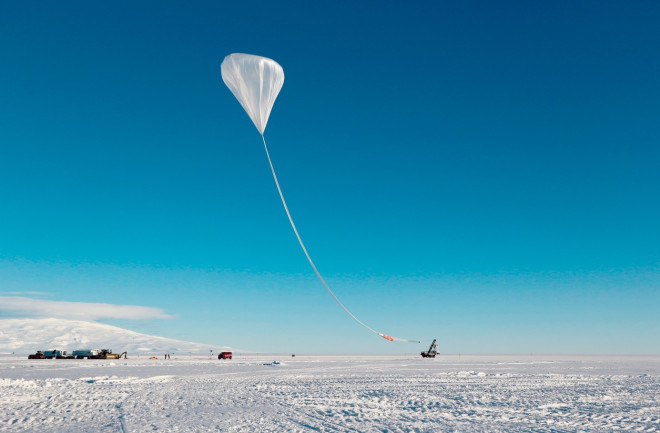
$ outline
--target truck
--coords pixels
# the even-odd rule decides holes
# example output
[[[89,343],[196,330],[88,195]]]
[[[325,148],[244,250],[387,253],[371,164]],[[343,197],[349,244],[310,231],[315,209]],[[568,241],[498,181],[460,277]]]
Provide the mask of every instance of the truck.
[[[45,359],[46,357],[43,351],[38,351],[34,354],[32,354],[28,356],[28,359]]]
[[[218,356],[218,359],[225,360],[231,360],[233,355],[233,353],[228,351],[223,351],[225,352],[221,352]]]
[[[118,359],[122,357],[122,355],[125,359],[127,356],[127,352],[124,352],[120,354],[116,354],[111,351],[113,350],[107,349],[99,349],[98,352],[97,356],[94,357],[94,359]]]

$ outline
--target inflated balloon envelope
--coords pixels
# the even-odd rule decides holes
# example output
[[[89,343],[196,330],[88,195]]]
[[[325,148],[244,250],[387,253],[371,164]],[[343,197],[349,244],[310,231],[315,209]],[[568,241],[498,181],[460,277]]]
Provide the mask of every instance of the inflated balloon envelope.
[[[234,53],[226,57],[221,65],[221,73],[224,82],[240,103],[254,123],[259,132],[263,135],[274,103],[283,85],[284,77],[283,69],[278,63],[271,59],[255,55]]]
[[[234,95],[251,119],[262,137],[268,160],[280,197],[291,225],[302,249],[318,278],[330,294],[344,311],[357,322],[365,328],[389,341],[403,341],[419,343],[420,341],[394,337],[378,332],[361,321],[346,308],[328,286],[313,262],[300,236],[294,223],[285,200],[272,163],[265,140],[264,133],[272,108],[284,82],[284,75],[282,67],[272,59],[254,55],[238,53],[227,55],[221,65],[221,73],[224,82]]]

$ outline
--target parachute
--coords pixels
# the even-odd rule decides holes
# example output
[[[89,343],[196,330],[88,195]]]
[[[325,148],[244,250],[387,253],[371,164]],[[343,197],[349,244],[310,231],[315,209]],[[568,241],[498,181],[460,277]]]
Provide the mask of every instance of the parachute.
[[[370,331],[389,341],[402,341],[420,343],[420,341],[394,337],[378,332],[361,321],[346,308],[328,286],[312,260],[296,228],[280,187],[266,143],[264,133],[274,103],[283,85],[284,75],[282,67],[272,59],[254,55],[238,53],[227,55],[221,65],[221,74],[224,82],[250,117],[261,136],[274,180],[283,205],[290,223],[301,247],[307,259],[319,280],[341,308],[358,323]]]

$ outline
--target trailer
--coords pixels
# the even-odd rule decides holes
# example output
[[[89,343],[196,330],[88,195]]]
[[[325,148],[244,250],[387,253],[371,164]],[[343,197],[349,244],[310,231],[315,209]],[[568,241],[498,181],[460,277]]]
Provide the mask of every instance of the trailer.
[[[67,355],[67,351],[63,350],[52,349],[54,350],[49,350],[43,351],[43,352],[45,359],[73,359],[73,355]]]
[[[84,350],[75,350],[71,353],[75,358],[76,359],[93,359],[98,356],[98,350],[86,349]]]

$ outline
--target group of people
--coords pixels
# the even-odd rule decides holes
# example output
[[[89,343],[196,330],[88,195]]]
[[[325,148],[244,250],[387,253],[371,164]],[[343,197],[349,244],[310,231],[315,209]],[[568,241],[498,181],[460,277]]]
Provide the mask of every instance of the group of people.
[[[171,359],[171,354],[165,354],[164,357],[164,359]]]

